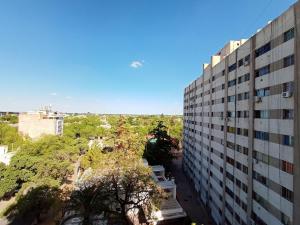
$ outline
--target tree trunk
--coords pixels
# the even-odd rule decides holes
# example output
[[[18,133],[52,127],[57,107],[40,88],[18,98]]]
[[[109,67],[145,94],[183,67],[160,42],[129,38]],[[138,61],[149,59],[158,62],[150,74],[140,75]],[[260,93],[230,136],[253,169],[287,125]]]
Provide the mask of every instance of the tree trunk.
[[[83,220],[82,225],[90,225],[89,216],[89,214],[85,214]]]
[[[125,225],[132,225],[132,223],[130,219],[128,218],[127,213],[125,209],[125,206],[122,206],[121,209],[122,218]]]

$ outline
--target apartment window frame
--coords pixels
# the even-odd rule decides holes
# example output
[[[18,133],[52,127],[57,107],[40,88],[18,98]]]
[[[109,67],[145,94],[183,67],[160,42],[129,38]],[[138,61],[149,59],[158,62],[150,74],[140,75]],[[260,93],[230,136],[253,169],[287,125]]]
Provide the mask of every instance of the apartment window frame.
[[[283,37],[284,35],[284,41],[282,42],[286,42],[294,38],[294,33],[295,35],[294,28],[289,29],[288,31],[284,32]]]
[[[255,58],[256,58],[270,51],[271,49],[271,42],[269,42],[265,44],[259,48],[255,50]]]

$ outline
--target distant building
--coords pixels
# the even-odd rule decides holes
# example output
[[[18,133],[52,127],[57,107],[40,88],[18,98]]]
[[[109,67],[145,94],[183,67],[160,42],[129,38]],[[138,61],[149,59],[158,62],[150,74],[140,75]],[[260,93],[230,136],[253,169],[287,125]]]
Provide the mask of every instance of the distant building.
[[[20,113],[19,116],[19,124],[18,128],[20,133],[34,139],[38,138],[43,135],[62,135],[63,133],[63,115],[58,113],[59,112],[54,112],[49,108],[45,108],[45,109],[35,112]]]
[[[0,146],[0,162],[4,163],[5,165],[9,165],[11,159],[15,154],[15,152],[8,152],[8,147],[9,146],[4,145]]]

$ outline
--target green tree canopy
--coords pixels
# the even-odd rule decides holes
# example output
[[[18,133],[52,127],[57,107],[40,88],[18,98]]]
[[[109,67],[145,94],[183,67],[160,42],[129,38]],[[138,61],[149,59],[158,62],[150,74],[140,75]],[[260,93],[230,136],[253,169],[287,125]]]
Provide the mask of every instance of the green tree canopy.
[[[168,134],[167,132],[167,128],[163,123],[162,121],[159,121],[157,125],[150,133],[151,137],[148,141],[146,145],[143,157],[146,158],[150,165],[163,165],[166,167],[168,167],[174,157],[171,152],[172,148],[175,147],[173,142],[171,138]]]

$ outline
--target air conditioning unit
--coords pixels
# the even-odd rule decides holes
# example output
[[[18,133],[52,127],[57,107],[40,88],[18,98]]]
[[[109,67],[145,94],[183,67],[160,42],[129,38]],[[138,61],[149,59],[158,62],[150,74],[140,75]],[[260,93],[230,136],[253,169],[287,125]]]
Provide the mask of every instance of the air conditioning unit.
[[[258,160],[257,159],[253,159],[253,163],[258,164]]]
[[[259,96],[255,96],[255,102],[260,103],[258,102],[262,102],[262,98]]]
[[[249,60],[245,60],[244,62],[244,66],[248,66],[249,64]]]
[[[292,96],[292,92],[290,91],[285,91],[287,92],[282,92],[282,97],[284,98],[288,98]]]

